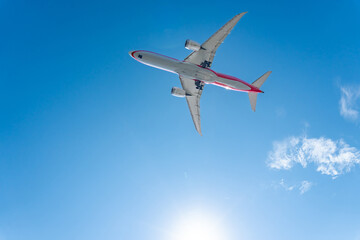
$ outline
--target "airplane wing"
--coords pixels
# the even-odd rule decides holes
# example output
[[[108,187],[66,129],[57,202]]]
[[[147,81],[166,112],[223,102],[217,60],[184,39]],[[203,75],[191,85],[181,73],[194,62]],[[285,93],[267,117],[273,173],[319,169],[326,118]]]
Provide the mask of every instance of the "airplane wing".
[[[183,61],[198,65],[200,65],[205,68],[210,68],[215,55],[217,49],[228,35],[243,15],[244,15],[248,12],[244,12],[235,16],[214,34],[206,41],[201,45],[201,50],[193,52]],[[186,98],[191,114],[196,129],[201,135],[200,109],[200,98],[205,84],[203,82],[191,79],[181,76],[179,76],[183,88],[187,94]]]
[[[214,58],[217,49],[228,35],[230,32],[241,18],[241,17],[247,13],[248,12],[244,12],[239,14],[234,17],[221,28],[206,41],[201,45],[201,49],[199,51],[195,51],[190,54],[184,61],[199,65],[200,65],[205,68],[210,68]]]
[[[200,106],[199,104],[201,95],[203,90],[204,84],[203,82],[184,77],[180,75],[179,77],[182,85],[182,87],[185,91],[187,95],[186,98],[195,127],[198,132],[202,135],[201,131],[200,114]]]

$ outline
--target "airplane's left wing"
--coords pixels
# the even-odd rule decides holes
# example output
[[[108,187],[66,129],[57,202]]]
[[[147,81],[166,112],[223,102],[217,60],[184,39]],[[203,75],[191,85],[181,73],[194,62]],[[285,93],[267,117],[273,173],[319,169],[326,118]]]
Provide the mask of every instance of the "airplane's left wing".
[[[210,68],[214,58],[216,52],[218,48],[234,27],[238,22],[247,12],[243,12],[243,13],[238,14],[235,16],[229,21],[221,28],[206,41],[201,45],[201,49],[197,51],[192,52],[184,61],[199,65],[200,65],[205,68]]]
[[[186,98],[188,105],[194,124],[197,131],[201,134],[200,109],[200,98],[203,90],[204,84],[203,82],[184,77],[180,75],[179,77],[181,82],[182,86],[186,93]]]

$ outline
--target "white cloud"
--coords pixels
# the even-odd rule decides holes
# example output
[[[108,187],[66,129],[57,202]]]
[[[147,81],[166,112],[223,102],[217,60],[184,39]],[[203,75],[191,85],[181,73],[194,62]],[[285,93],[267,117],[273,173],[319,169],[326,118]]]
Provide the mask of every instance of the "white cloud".
[[[299,188],[300,194],[304,194],[306,192],[310,190],[313,184],[314,183],[312,183],[308,181],[304,180],[305,181],[302,181],[300,186]]]
[[[306,180],[301,181],[300,183],[292,184],[287,184],[284,179],[281,179],[280,182],[274,183],[273,182],[273,187],[276,189],[280,188],[283,189],[287,191],[299,190],[299,191],[301,195],[305,193],[310,190],[313,185],[313,183]]]
[[[285,182],[284,179],[281,179],[279,185],[287,191],[291,191],[296,187],[293,185],[288,186]]]
[[[345,119],[349,119],[350,120],[355,121],[359,119],[359,113],[358,109],[360,104],[360,87],[341,87],[341,97],[339,102],[340,108],[340,113]]]
[[[292,168],[296,164],[300,164],[304,169],[310,164],[315,165],[317,171],[323,174],[329,175],[334,178],[346,172],[349,172],[352,167],[357,164],[360,164],[360,151],[354,147],[351,147],[342,140],[342,139],[335,141],[323,137],[319,138],[296,137],[292,136],[282,141],[273,143],[273,150],[268,155],[267,163],[270,168],[287,170]]]

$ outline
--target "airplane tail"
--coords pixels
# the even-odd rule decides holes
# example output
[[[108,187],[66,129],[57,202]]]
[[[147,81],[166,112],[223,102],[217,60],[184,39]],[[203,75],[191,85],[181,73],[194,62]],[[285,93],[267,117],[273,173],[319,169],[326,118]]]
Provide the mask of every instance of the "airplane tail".
[[[251,84],[254,86],[259,89],[263,84],[271,73],[271,71],[269,71],[267,72]],[[258,92],[248,92],[250,102],[252,110],[255,112],[256,106],[256,104]]]

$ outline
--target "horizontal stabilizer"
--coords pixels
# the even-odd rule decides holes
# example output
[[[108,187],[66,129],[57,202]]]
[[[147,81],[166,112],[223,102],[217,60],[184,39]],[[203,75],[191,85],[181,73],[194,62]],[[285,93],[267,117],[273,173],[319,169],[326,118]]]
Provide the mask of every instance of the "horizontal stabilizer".
[[[255,112],[256,106],[256,104],[258,92],[248,92],[250,102],[252,110]]]
[[[269,71],[267,72],[251,84],[254,86],[258,88],[259,89],[263,84],[272,72],[273,71]]]

